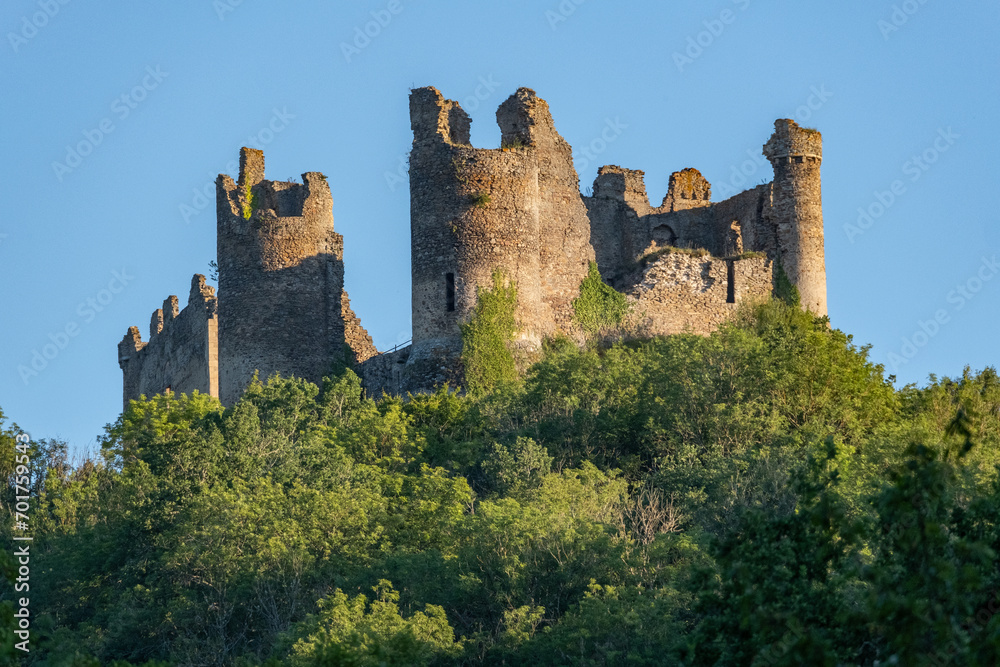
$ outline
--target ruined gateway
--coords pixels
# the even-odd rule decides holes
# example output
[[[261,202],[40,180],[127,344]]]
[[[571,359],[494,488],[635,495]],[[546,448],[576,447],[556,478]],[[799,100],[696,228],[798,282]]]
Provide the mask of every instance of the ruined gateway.
[[[318,383],[338,361],[355,367],[370,395],[425,390],[443,382],[460,383],[461,323],[475,307],[477,287],[489,287],[498,268],[518,284],[518,344],[532,349],[554,333],[574,334],[572,304],[593,260],[606,281],[628,297],[648,334],[708,333],[732,315],[741,302],[771,296],[781,270],[799,290],[803,306],[820,316],[827,313],[820,175],[822,135],[783,118],[762,150],[774,169],[774,180],[713,204],[710,185],[695,168],[674,172],[661,205],[650,205],[641,171],[606,165],[600,169],[590,197],[581,194],[570,145],[557,133],[547,103],[523,87],[501,105],[496,115],[502,133],[501,148],[483,149],[470,146],[470,116],[431,86],[411,91],[410,110],[413,143],[410,155],[412,302],[412,343],[404,348],[381,354],[351,308],[344,286],[343,237],[334,231],[331,191],[322,173],[305,172],[300,183],[265,180],[263,152],[242,148],[238,182],[225,174],[217,177],[218,297],[202,275],[194,275],[186,308],[172,295],[153,313],[148,342],[142,342],[138,327],[130,327],[118,347],[125,401],[166,392],[209,394],[232,406],[254,376],[293,375]]]

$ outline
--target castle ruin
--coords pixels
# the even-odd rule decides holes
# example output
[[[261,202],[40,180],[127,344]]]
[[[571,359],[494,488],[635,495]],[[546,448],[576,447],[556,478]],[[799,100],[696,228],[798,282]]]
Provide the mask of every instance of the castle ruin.
[[[461,384],[461,324],[476,305],[477,288],[489,288],[496,269],[517,283],[518,345],[536,350],[546,336],[575,333],[572,304],[593,261],[609,284],[625,294],[649,334],[708,333],[732,316],[741,302],[770,297],[782,272],[800,292],[802,306],[819,315],[827,314],[820,176],[821,134],[783,118],[762,150],[774,168],[774,180],[713,204],[709,182],[693,167],[673,173],[661,205],[650,205],[642,172],[609,165],[600,169],[590,196],[582,196],[570,146],[557,132],[547,104],[530,89],[521,88],[497,109],[502,147],[486,150],[470,146],[470,116],[429,86],[411,91],[410,112],[413,143],[410,159],[411,209],[412,343],[404,348],[380,354],[350,306],[343,280],[343,237],[334,231],[331,194],[325,177],[316,171],[303,174],[301,183],[265,180],[263,152],[242,148],[238,181],[221,174],[217,181],[219,295],[196,274],[185,309],[173,295],[153,315],[148,343],[131,326],[119,346],[125,404],[141,395],[199,390],[232,406],[254,376],[292,375],[317,382],[340,363],[357,369],[370,395],[424,390],[445,382]]]

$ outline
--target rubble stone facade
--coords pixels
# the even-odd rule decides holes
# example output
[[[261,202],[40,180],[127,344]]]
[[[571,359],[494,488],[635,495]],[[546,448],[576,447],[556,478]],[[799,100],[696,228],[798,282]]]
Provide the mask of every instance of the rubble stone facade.
[[[820,175],[821,135],[786,119],[775,121],[775,131],[762,150],[773,166],[775,179],[720,202],[711,202],[711,185],[696,168],[672,173],[661,205],[650,205],[643,172],[610,165],[600,168],[590,196],[582,196],[570,146],[557,131],[547,103],[526,87],[518,90],[496,111],[502,146],[491,149],[470,146],[471,119],[458,104],[431,87],[410,91],[410,112],[413,143],[410,158],[411,209],[412,345],[381,355],[351,309],[343,283],[343,238],[333,230],[332,199],[325,177],[316,171],[302,174],[302,183],[265,180],[263,152],[242,148],[238,181],[221,174],[217,182],[219,297],[196,275],[187,307],[178,313],[176,296],[154,314],[150,343],[143,343],[133,326],[118,347],[126,402],[141,395],[198,389],[233,405],[253,376],[293,375],[317,382],[337,364],[346,363],[359,370],[369,394],[421,391],[442,383],[461,384],[461,325],[476,306],[477,290],[490,287],[497,270],[517,283],[519,332],[515,344],[533,350],[554,333],[576,334],[572,304],[593,260],[608,283],[626,295],[643,334],[708,333],[730,318],[742,302],[769,298],[781,270],[800,291],[803,306],[818,315],[827,314]]]

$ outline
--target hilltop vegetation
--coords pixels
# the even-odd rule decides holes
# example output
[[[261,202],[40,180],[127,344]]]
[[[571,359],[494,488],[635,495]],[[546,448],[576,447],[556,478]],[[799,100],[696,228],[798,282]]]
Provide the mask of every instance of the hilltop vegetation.
[[[79,665],[160,662],[181,665],[516,665],[874,665],[993,665],[1000,662],[999,540],[1000,381],[992,368],[897,391],[849,336],[778,300],[750,309],[709,337],[683,335],[582,350],[566,341],[553,341],[524,378],[466,396],[443,390],[405,400],[364,398],[358,378],[349,370],[317,386],[291,378],[254,384],[231,410],[207,396],[161,396],[133,404],[107,431],[99,458],[69,467],[59,443],[34,443],[32,601],[35,649],[24,664]],[[12,475],[11,428],[3,430],[3,474]],[[4,657],[15,661],[8,636]]]

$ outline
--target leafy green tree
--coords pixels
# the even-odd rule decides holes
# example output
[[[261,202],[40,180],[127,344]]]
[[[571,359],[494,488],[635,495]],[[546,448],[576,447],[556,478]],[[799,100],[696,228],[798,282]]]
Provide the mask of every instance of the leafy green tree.
[[[996,593],[988,589],[998,555],[989,544],[955,532],[956,495],[955,464],[936,450],[923,445],[914,445],[908,450],[909,460],[892,474],[892,482],[876,500],[883,535],[873,563],[866,571],[866,578],[872,584],[869,612],[877,633],[885,638],[887,658],[908,665],[960,665],[995,664],[994,660],[979,662],[982,647],[993,647],[987,654],[995,660],[1000,638],[1000,624],[992,619],[974,635],[967,621],[976,617],[979,606],[996,600]]]
[[[484,474],[490,486],[503,496],[520,496],[527,489],[535,488],[541,484],[543,477],[550,472],[552,460],[545,449],[529,438],[520,437],[509,447],[496,442],[490,452],[483,461]]]
[[[371,601],[364,595],[350,597],[338,589],[330,596],[320,601],[318,613],[311,615],[295,629],[294,636],[298,637],[290,651],[290,664],[297,665],[378,667],[391,665],[410,666],[430,665],[461,654],[463,644],[457,641],[443,609],[431,604],[406,618],[402,616],[398,605],[399,595],[388,581],[382,580],[374,589],[376,595]]]
[[[858,546],[865,526],[848,518],[848,510],[839,493],[840,474],[838,449],[831,438],[825,442],[825,451],[811,457],[799,480],[794,483],[799,498],[793,512],[776,512],[755,508],[745,509],[740,528],[717,542],[713,550],[716,566],[706,572],[698,607],[703,619],[691,642],[689,659],[697,664],[812,665],[836,665],[857,658],[849,653],[849,647],[861,645],[868,637],[856,632],[859,626],[849,604],[858,558]]]

